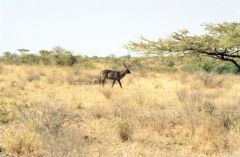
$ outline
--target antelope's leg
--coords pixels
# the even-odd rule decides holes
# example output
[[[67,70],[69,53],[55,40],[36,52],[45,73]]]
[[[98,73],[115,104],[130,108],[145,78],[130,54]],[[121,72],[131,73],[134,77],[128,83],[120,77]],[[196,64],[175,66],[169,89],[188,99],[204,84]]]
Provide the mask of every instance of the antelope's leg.
[[[104,88],[105,80],[106,79],[103,79],[102,81],[102,85]]]
[[[113,80],[112,87],[114,86],[116,80]]]
[[[121,88],[122,88],[122,86],[120,80],[118,80],[118,82]]]

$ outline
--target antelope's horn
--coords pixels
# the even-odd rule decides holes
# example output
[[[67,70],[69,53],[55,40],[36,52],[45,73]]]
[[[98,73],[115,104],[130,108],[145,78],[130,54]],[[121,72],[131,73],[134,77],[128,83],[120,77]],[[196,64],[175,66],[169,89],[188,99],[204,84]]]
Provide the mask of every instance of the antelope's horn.
[[[125,67],[125,68],[129,69],[128,68],[124,62],[123,60],[123,64]]]

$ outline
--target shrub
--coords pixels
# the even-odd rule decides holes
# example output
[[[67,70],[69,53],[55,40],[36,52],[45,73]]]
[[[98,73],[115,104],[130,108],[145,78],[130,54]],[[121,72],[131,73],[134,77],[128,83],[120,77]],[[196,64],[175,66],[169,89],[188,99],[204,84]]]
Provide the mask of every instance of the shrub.
[[[216,154],[224,152],[229,151],[229,141],[226,130],[223,127],[217,118],[213,118],[209,119],[204,119],[204,121],[198,127],[195,134],[192,139],[192,149],[197,152],[201,152],[202,153],[210,156],[214,154],[216,155]]]
[[[21,63],[26,64],[38,64],[39,62],[39,57],[33,54],[25,54],[21,56]]]
[[[235,66],[233,65],[221,65],[223,66],[219,66],[214,69],[214,71],[221,74],[228,73],[236,73],[234,74],[240,73],[239,69]]]
[[[192,63],[188,64],[186,64],[181,67],[180,69],[185,72],[192,73],[197,72],[195,71],[200,71],[201,69],[199,66],[199,65]]]
[[[188,60],[181,66],[181,70],[187,72],[191,73],[199,71],[210,72],[221,73],[219,74],[228,73],[235,73],[235,74],[240,72],[238,68],[235,68],[237,67],[233,65],[228,63],[229,62],[222,62],[207,58],[202,57],[201,59],[197,58],[188,58]]]
[[[27,73],[27,79],[26,77],[27,81],[31,82],[35,80],[40,80],[40,74],[36,73],[34,73],[30,71],[30,72]]]
[[[108,89],[102,89],[101,92],[104,96],[106,99],[110,99],[112,95],[112,91]]]
[[[169,57],[167,57],[164,61],[164,65],[170,67],[174,67],[175,63],[173,58]]]
[[[37,110],[31,108],[24,110],[19,111],[19,120],[22,122],[25,129],[12,129],[6,130],[6,141],[5,148],[9,148],[7,152],[11,152],[12,155],[18,156],[31,157],[35,156],[48,157],[79,156],[86,156],[82,150],[87,145],[94,139],[89,136],[83,134],[82,130],[73,126],[75,122],[76,118],[81,118],[81,115],[73,113],[74,112],[69,113],[66,109],[56,104],[53,105],[46,102],[39,104]],[[8,134],[8,132],[12,132],[12,134]],[[20,143],[21,145],[17,144]],[[18,150],[20,151],[13,151]],[[37,151],[30,151],[35,150]]]
[[[61,130],[62,129],[65,122],[66,116],[67,118],[67,113],[60,108],[54,109],[50,108],[46,108],[43,112],[42,121],[43,124],[37,127],[37,129],[38,131],[43,130],[47,131],[49,133],[53,136],[58,136],[60,134]]]
[[[199,77],[199,78],[203,83],[205,87],[211,88],[222,87],[223,85],[224,80],[221,78],[216,77],[215,75],[205,74],[201,74]]]
[[[33,132],[25,130],[21,130],[9,129],[11,130],[6,130],[4,136],[4,147],[7,153],[18,156],[24,156],[28,157],[35,156],[42,156],[39,154],[40,146],[41,146],[40,137],[36,132]]]
[[[110,115],[110,111],[109,108],[105,107],[107,106],[102,106],[98,105],[93,107],[92,106],[91,111],[93,116],[99,119],[104,118],[105,118]]]
[[[119,135],[123,143],[124,142],[130,140],[132,138],[133,130],[133,126],[128,122],[125,121],[119,124]]]
[[[211,101],[207,100],[209,101],[204,101],[204,103],[200,106],[199,107],[199,112],[200,112],[206,115],[212,115],[215,109],[215,106]]]
[[[177,97],[180,102],[185,102],[188,97],[188,95],[186,94],[188,94],[186,89],[183,88],[176,91],[176,93]]]
[[[3,62],[6,64],[19,64],[21,62],[20,57],[16,54],[8,52],[5,52],[3,57],[0,59],[3,59]]]
[[[168,66],[159,66],[151,68],[152,71],[160,73],[171,72],[176,72],[177,70],[177,68]]]
[[[9,113],[6,108],[6,103],[0,102],[0,123],[8,123],[10,120]]]
[[[201,66],[201,69],[206,72],[211,72],[214,66],[212,63],[207,62],[203,62]]]
[[[63,65],[72,66],[76,61],[76,57],[74,56],[70,53],[64,53],[62,54],[58,54],[56,58],[57,60],[57,65]]]

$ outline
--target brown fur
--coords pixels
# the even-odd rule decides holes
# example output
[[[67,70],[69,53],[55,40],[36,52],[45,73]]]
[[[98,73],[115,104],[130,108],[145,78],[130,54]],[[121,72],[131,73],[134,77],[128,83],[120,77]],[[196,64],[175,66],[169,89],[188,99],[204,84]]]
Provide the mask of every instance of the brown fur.
[[[103,87],[106,80],[107,79],[113,80],[112,87],[114,86],[116,80],[117,81],[118,81],[119,84],[122,89],[121,81],[120,81],[124,76],[125,78],[126,74],[130,74],[131,73],[130,71],[124,63],[122,64],[125,66],[125,70],[121,71],[115,71],[106,69],[106,70],[101,71],[100,76],[100,83]]]

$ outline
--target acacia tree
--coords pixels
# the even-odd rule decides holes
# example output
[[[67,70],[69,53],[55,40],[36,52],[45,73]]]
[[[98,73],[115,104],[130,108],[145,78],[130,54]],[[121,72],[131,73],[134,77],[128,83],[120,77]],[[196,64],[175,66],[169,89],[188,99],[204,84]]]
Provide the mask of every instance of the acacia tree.
[[[231,62],[240,70],[240,22],[226,22],[218,24],[207,24],[203,25],[205,30],[205,34],[199,35],[190,35],[187,29],[172,33],[168,38],[161,38],[155,41],[148,40],[142,37],[139,41],[130,41],[125,47],[131,51],[142,52],[146,54],[150,54],[163,55],[163,54],[176,52],[182,54],[186,54],[205,55],[219,60]]]
[[[30,51],[27,49],[21,48],[23,49],[17,49],[20,53],[21,51],[22,56],[26,54],[26,52]]]
[[[56,64],[59,65],[70,65],[70,66],[76,63],[77,59],[76,60],[76,56],[74,56],[70,50],[67,50],[59,46],[57,46],[52,49],[53,53],[55,53],[54,57],[55,55]]]

